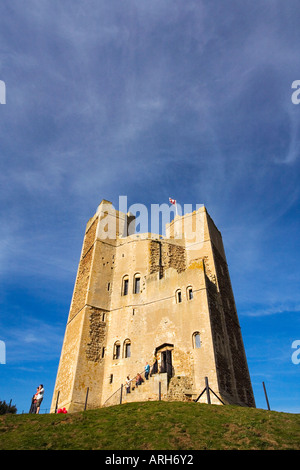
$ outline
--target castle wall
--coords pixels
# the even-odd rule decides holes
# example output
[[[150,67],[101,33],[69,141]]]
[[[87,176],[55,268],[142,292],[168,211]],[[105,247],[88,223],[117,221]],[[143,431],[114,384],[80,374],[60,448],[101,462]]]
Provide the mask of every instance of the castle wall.
[[[219,253],[214,247],[213,252],[217,270],[219,290],[222,304],[221,317],[222,315],[222,332],[219,337],[224,339],[224,345],[218,348],[218,353],[220,366],[219,367],[220,387],[224,395],[234,396],[236,402],[250,406],[255,406],[250,377],[247,364],[241,331],[236,310],[227,264],[223,257]],[[225,367],[221,367],[221,355],[223,364],[226,363]],[[213,331],[216,331],[215,322],[213,322]],[[217,343],[220,345],[220,339]]]
[[[62,350],[56,381],[51,407],[51,412],[55,409],[58,393],[60,406],[65,406],[71,408],[70,404],[74,401],[74,387],[78,377],[78,363],[81,351],[81,345],[82,333],[85,323],[86,302],[94,251],[94,245],[98,220],[95,216],[92,221],[90,220],[87,226],[77,273],[65,334]]]
[[[195,262],[186,271],[182,271],[182,263],[175,262],[177,269],[170,267],[171,262],[169,258],[170,242],[159,241],[162,246],[161,252],[166,254],[166,260],[163,264],[163,277],[160,278],[159,261],[154,258],[153,247],[154,243],[152,239],[134,240],[128,239],[127,246],[123,242],[116,250],[116,269],[114,273],[113,290],[111,300],[107,341],[107,346],[102,401],[107,398],[123,383],[128,375],[132,378],[139,372],[143,371],[146,362],[151,363],[155,349],[165,343],[174,345],[172,355],[173,371],[175,375],[192,377],[191,381],[193,393],[197,394],[204,385],[205,374],[211,377],[212,384],[217,387],[214,356],[204,274],[204,266],[202,261]],[[133,294],[133,280],[136,273],[141,274],[141,290],[139,294]],[[122,279],[126,274],[129,278],[129,293],[125,296],[121,295]],[[193,336],[194,332],[200,332],[201,348],[197,349],[193,348]],[[131,358],[124,358],[124,343],[129,339],[131,343]],[[113,350],[116,343],[120,344],[122,353],[118,360],[113,359]],[[187,300],[187,289],[191,285],[193,290],[193,300]],[[182,295],[182,302],[178,303],[176,299],[176,292],[180,288]],[[159,250],[156,250],[156,258],[160,256]],[[153,274],[153,266],[157,268]],[[112,374],[114,379],[110,384]]]
[[[226,402],[255,406],[254,399],[221,236],[204,207],[191,214],[176,218],[166,228],[167,237],[146,234],[132,234],[133,221],[131,216],[114,210],[109,201],[102,201],[94,217],[88,222],[76,279],[52,403],[53,412],[58,390],[60,394],[59,406],[65,406],[72,412],[83,408],[88,388],[88,407],[100,407],[125,382],[128,375],[132,378],[144,370],[145,362],[152,364],[154,353],[157,352],[158,368],[162,367],[164,351],[169,350],[172,360],[172,375],[168,383],[168,399],[181,400],[196,398],[205,386],[205,377],[209,378],[210,387]],[[220,402],[213,396],[212,403]],[[140,393],[136,397],[145,396]]]

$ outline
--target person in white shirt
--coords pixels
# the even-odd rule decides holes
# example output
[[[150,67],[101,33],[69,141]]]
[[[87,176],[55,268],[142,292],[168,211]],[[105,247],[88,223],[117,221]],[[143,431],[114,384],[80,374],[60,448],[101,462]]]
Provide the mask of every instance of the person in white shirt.
[[[127,394],[130,393],[131,381],[129,376],[127,376],[126,383],[126,392]]]
[[[44,390],[42,383],[38,388],[38,395],[36,397],[36,413],[39,414],[40,408],[40,406],[43,400]]]

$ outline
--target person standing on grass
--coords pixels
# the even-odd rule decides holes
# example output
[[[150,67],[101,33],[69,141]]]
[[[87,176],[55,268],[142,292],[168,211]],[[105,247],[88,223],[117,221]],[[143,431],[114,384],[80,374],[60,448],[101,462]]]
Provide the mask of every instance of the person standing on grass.
[[[35,414],[37,409],[36,402],[37,404],[37,396],[39,393],[39,387],[38,387],[36,392],[33,396],[32,398],[31,405],[29,412],[31,415],[31,413]]]
[[[39,414],[40,408],[40,406],[43,400],[44,393],[44,389],[42,384],[40,384],[40,386],[38,388],[38,393],[36,397],[36,414]]]

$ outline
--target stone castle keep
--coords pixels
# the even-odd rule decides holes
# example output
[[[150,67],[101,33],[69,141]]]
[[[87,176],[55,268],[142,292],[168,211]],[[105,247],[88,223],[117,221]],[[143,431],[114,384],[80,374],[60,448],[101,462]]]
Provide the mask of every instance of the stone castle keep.
[[[116,210],[110,202],[103,200],[99,206],[96,213],[87,223],[65,334],[51,407],[53,413],[57,407],[65,407],[70,412],[83,410],[86,405],[88,409],[120,403],[120,386],[129,374],[131,380],[144,369],[146,362],[152,366],[155,357],[157,361],[157,372],[137,388],[132,381],[131,393],[122,395],[122,401],[175,400],[187,401],[196,399],[205,387],[205,376],[209,381],[209,385],[216,394],[211,396],[211,402],[255,406],[254,398],[221,234],[204,207],[183,216],[176,216],[173,221],[166,225],[166,236],[134,233],[134,217]],[[207,401],[204,393],[199,402]]]

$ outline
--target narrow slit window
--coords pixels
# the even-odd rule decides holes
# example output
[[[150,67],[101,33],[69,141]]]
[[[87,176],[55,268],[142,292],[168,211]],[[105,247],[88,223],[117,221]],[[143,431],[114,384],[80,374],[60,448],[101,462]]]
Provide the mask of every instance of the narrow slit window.
[[[195,332],[193,335],[193,344],[195,349],[197,349],[201,347],[200,333],[199,332]]]
[[[176,293],[176,301],[177,303],[181,303],[182,301],[182,295],[181,290],[177,290]]]
[[[127,358],[131,357],[131,344],[130,340],[126,340],[124,343],[124,357]]]
[[[187,296],[188,300],[192,300],[193,298],[193,291],[192,287],[188,287],[187,290]]]
[[[128,277],[124,277],[126,278],[123,278],[123,282],[122,293],[124,296],[127,295],[128,295],[129,282],[129,278]]]
[[[114,346],[113,359],[119,359],[120,357],[121,348],[120,343],[115,343]]]
[[[140,293],[140,276],[135,276],[134,281],[134,293],[136,294]]]

